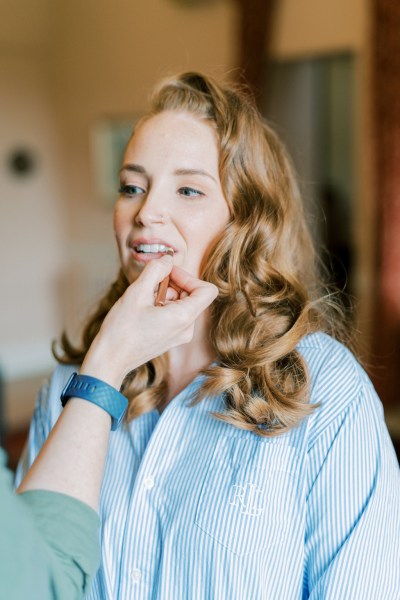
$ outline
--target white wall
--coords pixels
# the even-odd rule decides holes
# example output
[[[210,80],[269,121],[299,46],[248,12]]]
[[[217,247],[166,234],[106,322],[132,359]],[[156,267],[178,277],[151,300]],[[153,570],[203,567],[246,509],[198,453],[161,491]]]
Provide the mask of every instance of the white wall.
[[[54,110],[49,99],[47,77],[42,57],[35,52],[11,52],[0,54],[0,81],[1,99],[0,122],[0,253],[1,299],[0,324],[0,367],[8,378],[14,378],[44,369],[52,364],[48,341],[58,333],[59,319],[57,300],[57,279],[64,262],[65,237],[63,223],[63,211],[58,181],[58,143]],[[18,148],[29,149],[36,162],[36,167],[32,174],[18,177],[14,175],[9,167],[10,154]]]
[[[347,51],[363,52],[368,39],[368,13],[370,9],[369,0],[280,0],[277,4],[276,23],[273,34],[272,43],[273,52],[276,58],[289,58],[297,56],[310,56]]]

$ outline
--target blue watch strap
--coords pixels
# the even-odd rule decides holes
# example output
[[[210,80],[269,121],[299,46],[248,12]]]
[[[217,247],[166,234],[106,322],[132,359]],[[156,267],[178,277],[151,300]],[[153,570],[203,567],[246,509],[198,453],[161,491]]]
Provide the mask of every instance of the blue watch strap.
[[[95,404],[107,412],[112,418],[112,424],[111,429],[116,430],[123,418],[125,414],[128,404],[127,398],[110,385],[96,378],[86,375],[81,375],[75,372],[71,375],[60,396],[63,408],[70,397],[76,397],[84,399]]]

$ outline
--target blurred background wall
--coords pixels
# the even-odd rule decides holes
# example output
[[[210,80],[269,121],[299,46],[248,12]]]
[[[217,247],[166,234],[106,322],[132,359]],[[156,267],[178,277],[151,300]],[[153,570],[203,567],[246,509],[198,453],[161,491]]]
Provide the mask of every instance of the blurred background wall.
[[[23,429],[29,420],[38,382],[54,367],[49,344],[66,325],[75,334],[86,314],[116,272],[117,260],[112,231],[112,197],[101,191],[103,174],[94,146],[107,144],[106,125],[134,121],[146,108],[149,90],[161,76],[182,69],[199,69],[218,76],[237,72],[237,67],[245,65],[242,32],[255,0],[111,0],[0,0],[0,243],[2,295],[0,318],[0,364],[4,380],[3,424],[10,430]],[[336,95],[344,121],[333,126],[351,158],[351,180],[347,224],[352,256],[351,290],[356,300],[356,323],[367,355],[370,351],[373,334],[375,256],[376,252],[376,206],[373,193],[374,180],[371,111],[371,7],[368,0],[277,0],[272,3],[262,54],[256,59],[265,65],[261,108],[276,124],[294,155],[308,195],[313,198],[313,165],[319,149],[306,150],[319,112],[315,102],[323,81],[336,81]],[[285,97],[290,99],[285,111],[276,111]],[[324,80],[328,71],[340,74]],[[303,96],[297,96],[294,90],[302,90]]]

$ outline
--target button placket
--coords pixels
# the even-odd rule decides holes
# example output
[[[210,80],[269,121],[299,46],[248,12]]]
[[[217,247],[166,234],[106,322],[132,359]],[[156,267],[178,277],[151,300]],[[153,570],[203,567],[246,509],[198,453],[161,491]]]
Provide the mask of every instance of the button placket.
[[[157,468],[162,459],[158,447],[156,453],[151,451],[160,434],[160,420],[158,420],[143,452],[137,474],[137,485],[134,486],[130,500],[128,514],[128,528],[137,531],[142,531],[145,525],[147,531],[146,535],[150,535],[149,543],[144,554],[138,548],[130,554],[129,561],[127,565],[126,574],[119,592],[121,598],[130,597],[135,588],[137,593],[146,594],[148,589],[152,589],[154,582],[153,576],[155,565],[159,563],[161,552],[161,539],[158,535],[159,531],[159,521],[158,508],[161,501],[163,480],[162,473],[160,474]],[[173,406],[169,405],[163,413],[162,418],[165,428],[165,418],[170,413]],[[156,562],[154,556],[158,557]],[[149,534],[150,530],[154,535]]]

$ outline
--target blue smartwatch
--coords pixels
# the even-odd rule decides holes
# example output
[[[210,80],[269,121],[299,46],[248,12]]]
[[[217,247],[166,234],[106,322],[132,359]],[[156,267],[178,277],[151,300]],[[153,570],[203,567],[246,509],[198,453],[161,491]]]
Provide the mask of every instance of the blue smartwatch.
[[[111,430],[116,430],[123,419],[128,405],[128,401],[126,397],[110,385],[96,378],[86,375],[81,375],[75,372],[71,375],[60,396],[63,408],[71,397],[76,397],[84,399],[95,404],[107,412],[111,416],[112,420]]]

